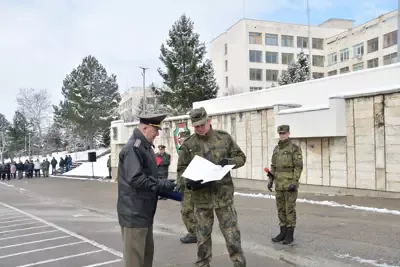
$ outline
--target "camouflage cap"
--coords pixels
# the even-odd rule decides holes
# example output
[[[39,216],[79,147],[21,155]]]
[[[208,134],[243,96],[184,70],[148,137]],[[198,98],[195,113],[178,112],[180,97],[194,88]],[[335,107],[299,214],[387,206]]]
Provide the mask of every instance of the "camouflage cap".
[[[290,126],[288,125],[281,125],[279,126],[278,127],[278,133],[285,133],[290,131]]]
[[[192,124],[195,128],[196,126],[204,124],[208,119],[208,116],[206,110],[203,108],[205,107],[201,107],[197,109],[193,109],[190,113],[190,117],[192,122]]]

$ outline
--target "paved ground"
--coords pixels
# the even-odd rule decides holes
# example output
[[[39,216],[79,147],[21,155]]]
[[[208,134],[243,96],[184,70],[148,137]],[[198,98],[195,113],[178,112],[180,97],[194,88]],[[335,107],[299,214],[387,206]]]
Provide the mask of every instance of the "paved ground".
[[[0,266],[121,266],[121,255],[122,245],[115,211],[116,201],[116,184],[107,182],[87,181],[51,178],[13,181],[0,184]],[[298,203],[298,224],[295,243],[288,247],[271,243],[270,239],[278,230],[276,217],[275,202],[269,199],[237,196],[235,200],[246,254],[249,267],[268,266],[375,266],[389,267],[400,266],[400,215],[356,210],[351,207],[329,207],[328,206]],[[181,245],[178,238],[185,232],[180,218],[179,203],[171,201],[160,201],[156,215],[155,234],[156,251],[154,267],[177,266],[183,267],[192,266],[196,252],[196,245]],[[322,201],[327,200],[349,205],[357,205],[400,210],[399,200],[372,199],[302,195],[308,200]],[[222,236],[216,222],[213,235],[213,257],[212,266],[224,267],[232,266],[227,255]],[[238,189],[235,190],[246,194],[256,193]]]

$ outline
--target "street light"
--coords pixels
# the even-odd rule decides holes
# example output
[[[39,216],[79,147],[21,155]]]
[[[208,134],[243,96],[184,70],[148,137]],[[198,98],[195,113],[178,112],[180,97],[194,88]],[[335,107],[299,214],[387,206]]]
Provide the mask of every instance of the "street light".
[[[307,0],[307,10],[308,26],[308,30],[309,54],[309,78],[311,81],[312,77],[312,44],[312,40],[310,32],[310,13],[309,4],[309,0]]]
[[[142,72],[143,80],[143,114],[147,113],[146,112],[146,100],[145,85],[145,77],[146,71],[148,68],[143,67],[139,66],[139,68],[140,68],[144,71]]]

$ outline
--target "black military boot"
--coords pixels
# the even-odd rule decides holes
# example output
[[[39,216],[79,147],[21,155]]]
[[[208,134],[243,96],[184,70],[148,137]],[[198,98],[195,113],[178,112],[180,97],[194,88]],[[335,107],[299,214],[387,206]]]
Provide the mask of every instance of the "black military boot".
[[[294,233],[294,227],[288,227],[287,229],[287,233],[285,238],[282,243],[282,244],[287,245],[292,243],[294,239],[293,237]]]
[[[286,226],[281,226],[280,228],[280,232],[276,237],[272,238],[272,241],[275,242],[279,242],[283,241],[286,237],[286,234],[287,230]]]
[[[185,237],[181,238],[180,239],[181,243],[187,244],[192,243],[197,243],[197,238],[195,234],[188,233]]]

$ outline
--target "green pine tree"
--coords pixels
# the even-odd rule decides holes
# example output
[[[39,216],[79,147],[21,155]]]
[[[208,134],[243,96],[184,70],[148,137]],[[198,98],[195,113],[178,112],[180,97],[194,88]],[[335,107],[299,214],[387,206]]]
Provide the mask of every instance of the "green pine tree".
[[[279,85],[283,85],[301,82],[309,80],[309,75],[310,71],[308,58],[307,55],[306,56],[302,50],[295,61],[291,61],[286,71],[284,71],[278,81]]]
[[[58,107],[54,105],[55,117],[55,122],[61,125],[68,123],[73,124],[75,129],[79,129],[77,134],[85,141],[87,147],[92,148],[95,146],[96,138],[104,132],[106,128],[110,127],[111,121],[118,119],[117,107],[121,99],[118,89],[118,85],[114,74],[108,75],[106,70],[98,61],[94,56],[88,56],[83,59],[81,64],[68,75],[63,81],[62,94],[64,97],[64,101],[61,101]]]
[[[204,43],[200,43],[198,34],[194,32],[194,23],[184,14],[176,21],[169,32],[169,37],[165,44],[161,44],[161,52],[160,59],[165,66],[165,70],[157,69],[164,82],[164,88],[152,88],[161,103],[183,114],[191,108],[193,102],[211,99],[216,97],[218,89],[214,75],[214,70],[210,60],[203,60],[206,53],[206,48]]]
[[[0,161],[4,160],[3,159],[3,157],[8,150],[9,152],[9,130],[10,124],[4,115],[0,113]]]
[[[25,117],[20,111],[15,111],[12,124],[9,129],[9,145],[10,155],[21,157],[19,156],[27,155],[28,151],[28,147],[29,137],[33,135],[32,126]],[[26,150],[24,149],[26,145]]]

